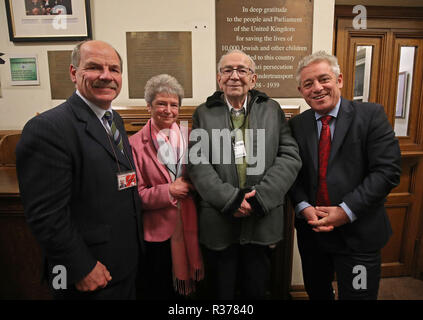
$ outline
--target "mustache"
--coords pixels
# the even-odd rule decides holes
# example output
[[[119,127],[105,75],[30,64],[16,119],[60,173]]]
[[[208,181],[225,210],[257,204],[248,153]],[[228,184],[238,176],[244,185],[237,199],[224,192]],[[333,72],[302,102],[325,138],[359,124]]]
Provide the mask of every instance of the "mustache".
[[[100,80],[96,80],[92,83],[92,87],[99,88],[106,88],[117,89],[117,84],[113,81],[106,81]]]

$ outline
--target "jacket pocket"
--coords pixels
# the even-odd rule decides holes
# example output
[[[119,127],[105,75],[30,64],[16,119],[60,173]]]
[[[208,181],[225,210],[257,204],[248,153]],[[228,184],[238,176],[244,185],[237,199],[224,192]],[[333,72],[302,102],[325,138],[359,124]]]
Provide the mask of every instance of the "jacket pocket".
[[[101,225],[94,229],[85,231],[82,235],[84,240],[87,245],[92,245],[105,243],[111,240],[111,226],[107,225]]]

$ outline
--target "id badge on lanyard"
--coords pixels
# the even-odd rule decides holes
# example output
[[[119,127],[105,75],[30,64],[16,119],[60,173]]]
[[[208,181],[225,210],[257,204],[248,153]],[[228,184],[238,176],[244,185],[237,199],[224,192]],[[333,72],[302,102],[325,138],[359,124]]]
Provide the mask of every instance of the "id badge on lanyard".
[[[134,170],[133,170],[125,172],[119,173],[117,173],[118,190],[120,191],[129,188],[137,186],[136,175],[136,174]]]
[[[234,151],[235,159],[241,158],[246,156],[246,150],[245,148],[244,141],[242,140],[238,141],[236,141],[234,145]]]

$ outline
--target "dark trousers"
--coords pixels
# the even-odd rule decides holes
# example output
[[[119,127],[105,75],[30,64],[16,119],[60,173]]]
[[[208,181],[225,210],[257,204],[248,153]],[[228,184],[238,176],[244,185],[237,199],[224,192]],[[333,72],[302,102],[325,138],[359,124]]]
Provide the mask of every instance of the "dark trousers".
[[[270,272],[270,250],[267,246],[252,244],[241,245],[239,244],[234,244],[222,250],[211,250],[203,246],[202,249],[205,266],[206,298],[222,300],[232,300],[236,298],[257,300],[264,299],[269,286]],[[239,291],[239,295],[235,294]]]
[[[173,280],[172,263],[170,239],[163,242],[145,242],[145,261],[143,270],[141,272],[141,288],[139,298],[146,300],[183,300],[183,296],[179,295],[175,290],[173,284]]]
[[[305,288],[310,300],[333,300],[334,298],[332,283],[335,273],[338,286],[338,298],[341,300],[377,300],[381,270],[381,258],[380,251],[360,253],[362,252],[354,252],[345,247],[339,247],[333,251],[334,245],[325,246],[322,242],[320,236],[313,233],[312,229],[307,226],[297,227],[297,237],[299,250],[302,262],[302,268]],[[342,243],[341,239],[337,240],[336,236],[331,238],[324,235],[325,240],[337,241]],[[332,250],[327,250],[329,246]]]

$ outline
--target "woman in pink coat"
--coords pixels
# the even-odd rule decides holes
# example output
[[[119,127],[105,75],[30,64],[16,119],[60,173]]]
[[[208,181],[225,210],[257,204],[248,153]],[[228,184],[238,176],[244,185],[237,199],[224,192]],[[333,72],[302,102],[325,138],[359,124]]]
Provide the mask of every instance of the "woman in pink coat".
[[[181,295],[187,295],[194,291],[196,282],[203,278],[203,264],[198,243],[197,228],[197,216],[194,202],[191,195],[193,188],[185,173],[185,165],[187,160],[188,134],[188,128],[179,126],[176,122],[184,92],[181,86],[175,78],[166,74],[161,74],[150,79],[145,86],[145,96],[148,110],[151,114],[151,118],[141,130],[130,138],[137,174],[138,189],[143,208],[144,238],[146,245],[146,266],[143,272],[143,295],[148,299],[172,299],[177,298]]]

